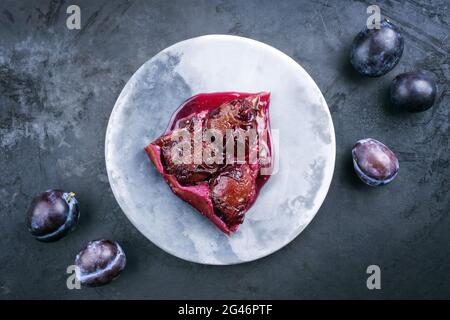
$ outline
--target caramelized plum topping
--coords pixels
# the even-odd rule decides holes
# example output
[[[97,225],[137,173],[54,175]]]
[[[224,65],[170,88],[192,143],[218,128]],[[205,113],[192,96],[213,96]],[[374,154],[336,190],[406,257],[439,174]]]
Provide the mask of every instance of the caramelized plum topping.
[[[235,224],[239,224],[243,222],[244,213],[252,202],[255,197],[256,191],[255,181],[256,175],[255,171],[252,170],[248,164],[244,164],[237,166],[227,166],[211,183],[212,200],[215,207],[218,210],[222,213],[222,218],[226,223],[231,225]]]
[[[209,164],[204,163],[198,164],[190,162],[188,163],[181,163],[173,159],[173,155],[177,152],[177,141],[173,140],[171,134],[161,137],[159,143],[161,147],[163,162],[164,162],[167,173],[174,175],[181,184],[186,185],[192,185],[209,180],[213,174],[217,172],[220,165],[215,163]],[[202,121],[193,117],[180,120],[177,124],[177,129],[187,129],[190,134],[194,133],[195,122]],[[191,152],[193,155],[194,149],[194,142],[192,139],[191,144]]]
[[[257,112],[256,108],[259,102],[259,100],[247,98],[245,99],[241,99],[235,100],[230,103],[226,103],[210,113],[207,122],[207,127],[210,129],[214,129],[222,131],[229,129],[239,128],[246,129],[253,127],[255,124],[256,112]]]

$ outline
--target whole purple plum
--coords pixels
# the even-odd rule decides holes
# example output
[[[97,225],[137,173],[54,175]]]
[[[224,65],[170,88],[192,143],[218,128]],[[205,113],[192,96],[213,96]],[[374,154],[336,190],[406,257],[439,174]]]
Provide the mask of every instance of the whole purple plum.
[[[89,286],[97,286],[109,283],[119,275],[125,267],[126,263],[126,257],[124,252],[118,243],[110,240],[101,239],[103,240],[98,240],[90,241],[83,250],[80,251],[76,257],[75,262],[76,268],[76,275],[77,279],[81,284]]]
[[[33,199],[28,212],[27,219],[27,223],[29,231],[37,240],[49,242],[54,241],[59,239],[75,228],[78,223],[80,213],[79,210],[78,203],[73,192],[66,192],[59,190],[48,190]]]
[[[403,73],[395,77],[391,84],[390,91],[391,104],[396,108],[412,112],[422,112],[432,107],[436,96],[437,88],[435,81],[431,75],[423,71],[418,71],[414,72],[409,72]]]
[[[380,29],[370,29],[366,28],[357,34],[353,41],[350,57],[350,62],[357,71],[365,76],[376,77],[384,75],[395,67],[399,61],[402,55],[404,47],[404,40],[396,27],[389,21],[385,19],[380,22]]]
[[[399,163],[395,154],[384,144],[374,139],[369,138],[360,140],[353,146],[352,153],[354,168],[357,174],[364,183],[373,186],[385,185],[389,183],[397,176],[399,168]]]

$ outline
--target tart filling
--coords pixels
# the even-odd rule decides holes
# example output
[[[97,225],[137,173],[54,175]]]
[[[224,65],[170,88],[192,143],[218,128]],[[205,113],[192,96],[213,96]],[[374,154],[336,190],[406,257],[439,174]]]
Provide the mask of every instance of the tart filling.
[[[214,223],[219,229],[228,234],[237,230],[239,224],[243,223],[245,214],[257,199],[259,191],[270,176],[273,162],[270,134],[269,109],[270,93],[264,92],[254,94],[248,93],[227,92],[200,94],[192,97],[183,103],[172,117],[165,133],[150,144],[144,148],[150,159],[176,195],[190,204]]]

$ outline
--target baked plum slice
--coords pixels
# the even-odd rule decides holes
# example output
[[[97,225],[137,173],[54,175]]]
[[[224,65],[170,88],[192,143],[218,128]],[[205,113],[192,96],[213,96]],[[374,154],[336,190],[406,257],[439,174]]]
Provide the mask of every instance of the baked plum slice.
[[[212,181],[210,186],[213,204],[216,212],[227,225],[234,229],[243,222],[245,212],[246,212],[255,199],[256,195],[256,181],[257,169],[245,163],[241,165],[230,166],[221,171]]]
[[[227,92],[202,94],[194,96],[184,102],[173,115],[164,134],[144,148],[158,171],[164,178],[174,193],[207,217],[221,230],[228,235],[236,231],[239,225],[243,223],[245,214],[257,199],[260,189],[269,178],[273,162],[271,143],[269,114],[270,92],[250,93]],[[190,157],[181,157],[187,153]],[[211,149],[213,142],[216,147]]]

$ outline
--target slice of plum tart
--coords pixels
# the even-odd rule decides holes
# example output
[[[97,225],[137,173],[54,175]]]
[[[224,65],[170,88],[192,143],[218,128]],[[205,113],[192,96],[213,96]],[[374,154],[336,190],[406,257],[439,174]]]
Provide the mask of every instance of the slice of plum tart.
[[[173,115],[164,134],[144,148],[158,171],[164,178],[174,193],[207,217],[222,231],[228,235],[236,231],[239,225],[243,223],[245,214],[257,199],[260,190],[270,176],[273,165],[273,160],[269,114],[270,92],[252,93],[224,92],[222,93],[207,93],[195,95],[184,102]]]

